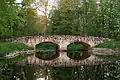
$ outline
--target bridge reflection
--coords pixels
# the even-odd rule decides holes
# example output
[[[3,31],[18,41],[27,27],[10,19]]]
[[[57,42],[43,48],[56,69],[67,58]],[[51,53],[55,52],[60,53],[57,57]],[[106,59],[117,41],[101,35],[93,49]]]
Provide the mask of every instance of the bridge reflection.
[[[69,59],[71,58],[67,57],[67,53],[66,52],[62,52],[60,53],[61,55],[55,59],[50,60],[46,60],[40,59],[34,56],[29,56],[28,59],[28,64],[36,66],[45,67],[45,66],[50,67],[71,67],[75,66],[88,65],[96,65],[110,63],[113,61],[106,61],[97,57],[93,55],[92,55],[89,57],[85,59],[81,60],[77,60]]]
[[[105,60],[96,56],[97,54],[100,55],[114,55],[113,52],[112,54],[110,49],[104,49],[104,53],[103,54],[103,49],[102,51],[98,49],[97,50],[91,49],[93,50],[88,50],[88,54],[86,53],[83,57],[82,55],[81,59],[73,59],[69,57],[68,58],[67,51],[63,50],[59,52],[59,56],[58,57],[54,59],[48,60],[41,59],[35,56],[29,56],[27,60],[28,62],[28,64],[36,66],[45,67],[45,66],[50,67],[71,67],[75,66],[88,65],[94,65],[105,64],[113,62],[112,60]],[[106,50],[108,51],[107,52],[111,53],[110,54],[105,54],[106,53]],[[98,53],[99,52],[101,53]]]
[[[71,51],[73,53],[71,56],[69,53],[70,51],[67,50],[56,50],[58,51],[52,50],[41,50],[41,52],[40,51],[35,53],[35,56],[40,59],[46,60],[50,60],[58,58],[60,55],[60,53],[64,52],[67,53],[67,57],[68,57],[75,60],[82,60],[87,58],[90,57],[90,56],[92,52],[89,50],[83,50],[75,51]],[[76,53],[78,54],[77,57],[73,57],[77,54]],[[45,53],[41,53],[42,51]],[[57,56],[56,54],[57,51]],[[44,54],[47,53],[46,55]],[[82,52],[82,56],[81,54]],[[49,55],[49,53],[50,53],[50,54]],[[52,55],[51,56],[51,54],[52,54]],[[42,56],[42,57],[41,58],[41,56]]]

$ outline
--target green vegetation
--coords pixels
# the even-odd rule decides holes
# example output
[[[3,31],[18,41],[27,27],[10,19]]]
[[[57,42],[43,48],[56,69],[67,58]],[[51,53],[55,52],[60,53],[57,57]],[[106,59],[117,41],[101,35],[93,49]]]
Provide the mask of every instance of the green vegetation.
[[[36,56],[42,59],[50,59],[56,56],[56,53],[57,45],[56,45],[52,43],[46,42],[42,42],[44,43],[41,43],[37,45],[36,46]]]
[[[10,52],[17,51],[26,50],[30,50],[34,48],[29,47],[22,43],[15,43],[5,42],[7,43],[3,42],[5,43],[0,43],[0,57],[4,56],[10,53]]]
[[[31,0],[21,0],[23,1],[19,4],[16,3],[16,0],[3,0],[5,1],[0,1],[0,38],[5,38],[19,36],[25,36],[30,35],[41,34],[41,31],[43,26],[41,22],[37,23],[39,21],[40,21],[42,16],[38,17],[40,16],[37,16],[37,14],[36,10],[31,7],[30,6]]]
[[[49,18],[49,25],[47,29],[48,29],[48,32],[45,33],[49,34],[53,34],[64,35],[64,34],[69,35],[73,35],[90,36],[98,36],[110,38],[115,39],[120,39],[120,21],[120,8],[119,10],[120,5],[119,0],[108,0],[110,1],[104,0],[100,0],[100,4],[96,5],[96,0],[87,0],[87,3],[86,0],[76,0],[72,1],[66,0],[60,0],[57,7],[51,11]]]
[[[112,48],[112,49],[116,48],[120,48],[120,41],[110,41],[108,42],[102,43],[96,46],[96,48]]]
[[[71,43],[69,46],[68,44],[67,51],[68,54],[67,54],[70,58],[74,59],[78,59],[84,54],[83,51],[84,49],[82,44],[78,43]]]

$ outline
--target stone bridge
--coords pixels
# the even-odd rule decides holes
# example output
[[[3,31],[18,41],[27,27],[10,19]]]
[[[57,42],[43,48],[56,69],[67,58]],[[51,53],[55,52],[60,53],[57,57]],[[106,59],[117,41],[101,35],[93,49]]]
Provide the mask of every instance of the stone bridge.
[[[33,36],[21,37],[8,39],[5,41],[12,42],[18,42],[23,43],[31,47],[34,47],[34,49],[36,45],[43,42],[51,42],[57,44],[59,46],[60,50],[66,50],[68,45],[71,43],[78,42],[84,43],[90,46],[91,47],[93,47],[97,45],[106,41],[110,41],[111,40],[107,38],[97,37],[91,37],[93,36],[87,37],[76,36],[64,35],[56,35],[52,36]]]
[[[55,58],[50,60],[45,60],[37,58],[34,54],[34,56],[29,56],[28,59],[28,63],[31,64],[42,66],[50,66],[57,67],[64,66],[69,67],[73,66],[88,65],[93,65],[98,64],[106,62],[105,61],[96,57],[93,53],[92,48],[101,43],[108,41],[109,41],[111,40],[107,38],[97,37],[91,37],[93,36],[85,37],[78,36],[62,35],[55,35],[53,36],[32,36],[22,37],[16,38],[6,39],[7,42],[18,42],[23,43],[31,47],[35,48],[36,45],[40,43],[46,42],[50,42],[57,45],[59,49],[59,53],[56,53],[56,55],[59,55]],[[67,50],[67,46],[72,43],[74,43],[75,42],[80,42],[83,46],[84,48],[88,50],[88,52],[83,54],[83,56],[82,60],[76,60],[72,59],[67,56],[67,52],[64,52]],[[100,54],[104,54],[103,51],[102,53],[98,53]],[[110,54],[105,54],[108,55]]]

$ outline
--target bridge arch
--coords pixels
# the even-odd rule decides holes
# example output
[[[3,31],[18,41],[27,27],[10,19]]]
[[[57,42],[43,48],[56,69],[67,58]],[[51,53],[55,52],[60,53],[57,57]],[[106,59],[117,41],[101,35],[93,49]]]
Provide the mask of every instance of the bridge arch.
[[[84,42],[81,41],[79,42],[79,41],[75,41],[75,42],[73,42],[68,45],[67,45],[67,55],[70,58],[75,60],[82,60],[87,58],[90,57],[91,54],[90,49],[91,49],[91,46],[90,45]],[[72,46],[72,45],[74,45]],[[74,46],[74,47],[73,47]],[[76,46],[76,47],[75,46]]]
[[[39,58],[40,59],[47,60],[51,60],[56,58],[59,57],[59,52],[60,48],[58,44],[55,44],[57,43],[46,41],[48,42],[41,42],[35,45],[36,51],[35,56]],[[47,53],[48,51],[51,52],[46,54],[47,56],[47,58],[44,58],[40,57],[45,54],[42,54],[41,56],[42,51],[42,48],[44,52],[46,50]],[[55,55],[50,56],[50,53],[51,55],[54,51]],[[45,47],[49,47],[47,48],[45,50]],[[53,49],[52,47],[53,45]],[[41,51],[40,49],[41,47]],[[50,48],[50,46],[51,46],[51,47]]]

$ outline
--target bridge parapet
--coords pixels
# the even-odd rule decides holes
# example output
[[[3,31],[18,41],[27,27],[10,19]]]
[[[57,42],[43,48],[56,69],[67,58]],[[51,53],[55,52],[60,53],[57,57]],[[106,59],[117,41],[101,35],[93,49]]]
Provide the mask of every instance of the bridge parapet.
[[[14,42],[18,42],[23,43],[27,45],[35,48],[35,44],[36,45],[43,42],[52,42],[59,45],[60,47],[60,48],[64,49],[62,48],[67,49],[66,46],[67,45],[71,44],[69,43],[78,42],[83,42],[91,46],[92,47],[93,47],[97,45],[106,41],[110,41],[111,40],[107,38],[97,37],[91,37],[93,36],[85,37],[77,36],[63,35],[55,35],[51,36],[30,36],[24,37],[14,38],[8,39],[5,41]]]

